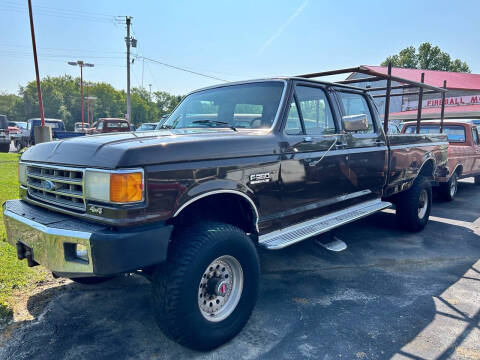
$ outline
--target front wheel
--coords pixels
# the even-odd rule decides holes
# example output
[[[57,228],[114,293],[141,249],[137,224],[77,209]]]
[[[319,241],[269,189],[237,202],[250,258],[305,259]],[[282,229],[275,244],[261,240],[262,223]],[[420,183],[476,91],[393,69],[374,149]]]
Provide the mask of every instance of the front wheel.
[[[197,350],[209,350],[217,347],[233,338],[244,326],[248,320],[256,302],[260,272],[258,255],[254,244],[242,230],[232,225],[214,222],[207,222],[188,229],[176,235],[171,246],[166,264],[160,265],[153,276],[152,289],[153,304],[158,324],[167,335],[181,344]]]
[[[396,207],[396,213],[398,221],[401,227],[409,231],[416,232],[421,231],[427,224],[431,209],[432,199],[432,190],[430,181],[426,179],[417,179],[410,189],[400,194]]]
[[[456,195],[458,188],[458,176],[455,172],[450,178],[448,182],[444,183],[441,183],[439,187],[441,197],[445,200],[449,201],[453,201]]]

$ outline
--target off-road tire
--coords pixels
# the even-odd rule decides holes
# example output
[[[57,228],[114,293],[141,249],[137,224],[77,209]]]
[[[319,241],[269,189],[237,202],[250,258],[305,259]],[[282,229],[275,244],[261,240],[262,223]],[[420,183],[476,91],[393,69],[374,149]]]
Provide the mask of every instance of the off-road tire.
[[[152,298],[154,311],[158,324],[167,336],[179,343],[192,349],[205,351],[218,347],[233,338],[244,326],[248,321],[257,299],[260,269],[258,256],[254,243],[241,229],[228,224],[210,221],[190,226],[184,230],[175,234],[169,249],[166,263],[159,265],[153,275],[152,288]],[[241,266],[243,277],[243,286],[238,303],[234,309],[225,319],[215,322],[207,320],[201,312],[199,302],[199,289],[203,274],[212,262],[222,256],[234,257]]]
[[[0,144],[0,152],[4,153],[8,153],[10,149],[10,145],[9,143],[7,144]]]
[[[455,172],[450,178],[448,182],[445,183],[441,183],[439,187],[439,193],[442,199],[446,200],[447,201],[453,201],[457,193],[458,189],[458,176]]]
[[[478,185],[476,186],[480,185],[480,176],[476,176],[475,175],[474,180],[475,185]]]
[[[421,231],[427,224],[430,213],[432,201],[432,191],[431,182],[427,179],[421,178],[416,180],[410,189],[400,194],[396,206],[396,212],[398,223],[404,229],[413,232]],[[419,210],[420,197],[423,192],[425,192],[427,197],[426,201],[427,201],[424,215],[420,217]]]
[[[93,285],[103,283],[113,278],[110,277],[80,277],[76,278],[70,278],[70,280],[72,280],[74,282],[85,285]]]

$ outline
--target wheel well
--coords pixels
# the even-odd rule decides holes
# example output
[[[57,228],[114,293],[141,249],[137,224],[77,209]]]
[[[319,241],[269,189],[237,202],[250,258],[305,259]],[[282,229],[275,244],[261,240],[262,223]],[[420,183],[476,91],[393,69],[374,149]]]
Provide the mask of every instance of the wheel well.
[[[462,176],[461,175],[463,171],[463,165],[458,165],[455,170],[454,172],[457,173],[458,176]]]
[[[226,193],[222,194],[215,194],[207,196],[193,202],[183,209],[168,222],[174,224],[175,228],[182,228],[195,222],[203,220],[215,220],[224,222],[238,227],[248,233],[257,233],[257,214],[255,206],[242,196],[231,193]]]
[[[423,177],[427,177],[433,179],[434,175],[434,161],[431,159],[429,159],[423,164],[417,178]]]

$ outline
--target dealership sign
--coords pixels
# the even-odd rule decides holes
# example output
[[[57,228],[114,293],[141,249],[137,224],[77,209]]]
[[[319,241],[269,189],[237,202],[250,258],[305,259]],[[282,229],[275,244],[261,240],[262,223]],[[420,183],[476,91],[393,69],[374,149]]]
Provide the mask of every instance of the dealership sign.
[[[470,95],[454,97],[445,98],[445,107],[453,106],[474,105],[480,105],[480,94],[475,95]],[[440,108],[442,105],[442,99],[429,99],[427,100],[423,100],[422,104],[422,108]],[[402,111],[405,111],[418,109],[418,101],[408,101],[408,100],[402,104]]]

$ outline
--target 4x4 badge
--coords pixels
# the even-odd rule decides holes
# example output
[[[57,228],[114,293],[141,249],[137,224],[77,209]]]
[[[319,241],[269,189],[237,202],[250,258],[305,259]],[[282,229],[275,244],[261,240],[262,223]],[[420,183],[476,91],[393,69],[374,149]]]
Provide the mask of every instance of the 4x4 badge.
[[[103,208],[97,206],[91,205],[89,209],[90,213],[101,215],[102,215],[103,211]]]

